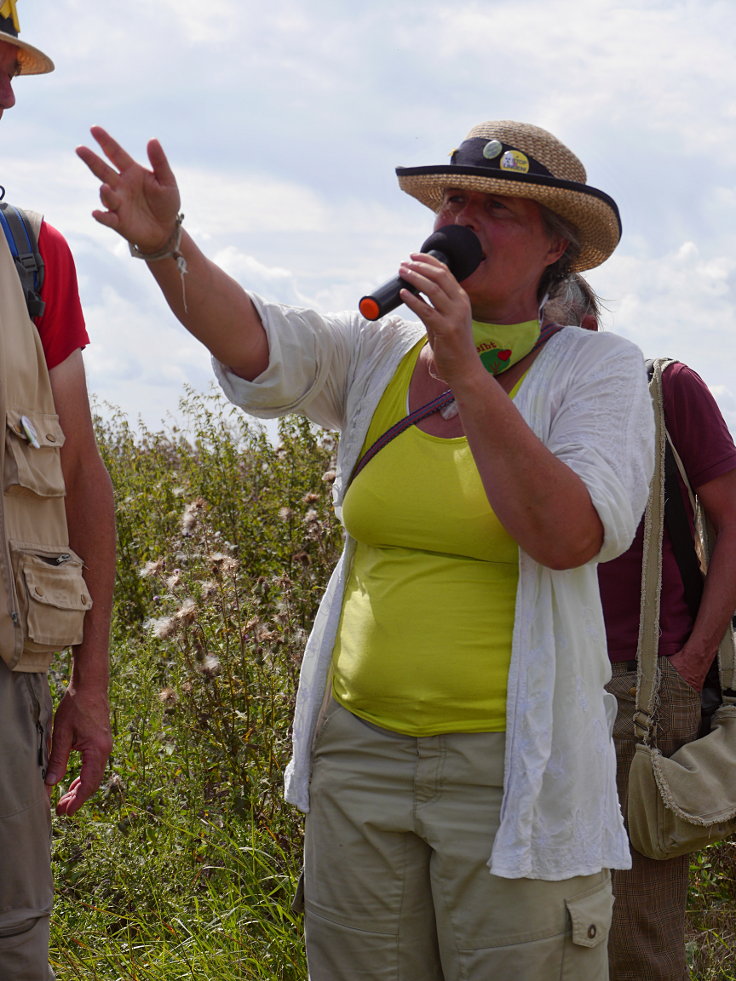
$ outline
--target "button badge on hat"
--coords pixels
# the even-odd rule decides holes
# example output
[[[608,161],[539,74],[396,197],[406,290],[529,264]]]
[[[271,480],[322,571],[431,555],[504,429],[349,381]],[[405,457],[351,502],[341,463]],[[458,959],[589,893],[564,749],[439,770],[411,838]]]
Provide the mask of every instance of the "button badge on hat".
[[[501,170],[512,170],[524,173],[528,173],[530,168],[529,159],[525,154],[517,150],[507,150],[502,157],[499,165]]]

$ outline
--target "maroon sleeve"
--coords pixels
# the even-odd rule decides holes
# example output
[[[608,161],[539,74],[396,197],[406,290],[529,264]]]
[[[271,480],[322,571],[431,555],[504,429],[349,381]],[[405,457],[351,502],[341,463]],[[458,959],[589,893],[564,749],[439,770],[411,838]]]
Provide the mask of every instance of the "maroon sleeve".
[[[76,271],[72,255],[68,245],[61,233],[44,221],[41,227],[38,244],[44,263],[44,281],[41,291],[41,297],[45,304],[44,314],[34,320],[39,332],[48,368],[51,369],[61,363],[76,349],[85,347],[89,342],[79,297]]]
[[[663,374],[663,399],[667,429],[680,456],[692,487],[696,489],[711,480],[736,468],[736,448],[716,401],[703,381],[693,370],[680,363],[669,365]],[[634,659],[637,650],[643,546],[642,524],[629,550],[617,559],[599,566],[598,572],[610,659],[615,662]],[[663,540],[659,654],[671,655],[679,651],[692,630],[692,619],[672,543],[665,524]],[[681,491],[686,509],[692,521],[691,508],[685,487],[681,483]]]
[[[691,486],[695,489],[736,468],[736,446],[714,397],[700,376],[685,364],[674,363],[663,374],[663,396],[666,425],[675,447],[681,458]]]

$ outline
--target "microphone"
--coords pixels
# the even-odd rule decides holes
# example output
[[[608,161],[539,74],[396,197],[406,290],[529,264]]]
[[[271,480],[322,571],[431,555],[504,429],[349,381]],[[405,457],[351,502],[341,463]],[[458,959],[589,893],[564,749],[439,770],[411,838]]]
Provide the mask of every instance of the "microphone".
[[[474,232],[462,225],[446,225],[437,230],[427,238],[421,247],[420,252],[434,256],[449,267],[456,279],[461,282],[476,269],[484,257],[480,243]],[[360,313],[368,320],[375,321],[397,307],[402,303],[399,293],[401,289],[408,289],[415,294],[419,292],[400,277],[396,277],[380,287],[372,294],[362,297],[358,305]]]

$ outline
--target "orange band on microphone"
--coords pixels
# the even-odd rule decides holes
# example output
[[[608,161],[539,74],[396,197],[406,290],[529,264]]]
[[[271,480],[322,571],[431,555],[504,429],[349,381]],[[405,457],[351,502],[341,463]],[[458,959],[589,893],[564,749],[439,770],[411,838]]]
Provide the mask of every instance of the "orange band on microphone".
[[[366,296],[361,299],[359,303],[359,312],[367,319],[373,321],[379,319],[380,313],[380,309],[378,304],[372,297]]]

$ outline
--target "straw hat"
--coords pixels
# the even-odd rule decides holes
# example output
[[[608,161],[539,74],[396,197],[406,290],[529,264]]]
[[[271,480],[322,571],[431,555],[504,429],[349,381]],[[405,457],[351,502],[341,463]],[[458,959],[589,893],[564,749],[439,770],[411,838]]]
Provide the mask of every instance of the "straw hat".
[[[586,171],[579,159],[549,132],[537,126],[511,121],[488,121],[473,127],[460,147],[452,151],[450,163],[433,166],[396,168],[400,187],[434,211],[439,210],[445,188],[455,187],[506,196],[529,198],[544,205],[576,226],[580,234],[582,250],[572,269],[580,271],[599,265],[613,252],[621,236],[621,224],[617,205],[610,196],[586,183]]]
[[[0,6],[0,41],[13,45],[19,49],[18,57],[20,74],[40,74],[54,71],[53,61],[36,48],[19,39],[18,34],[20,29],[16,6],[16,0],[4,0]]]

